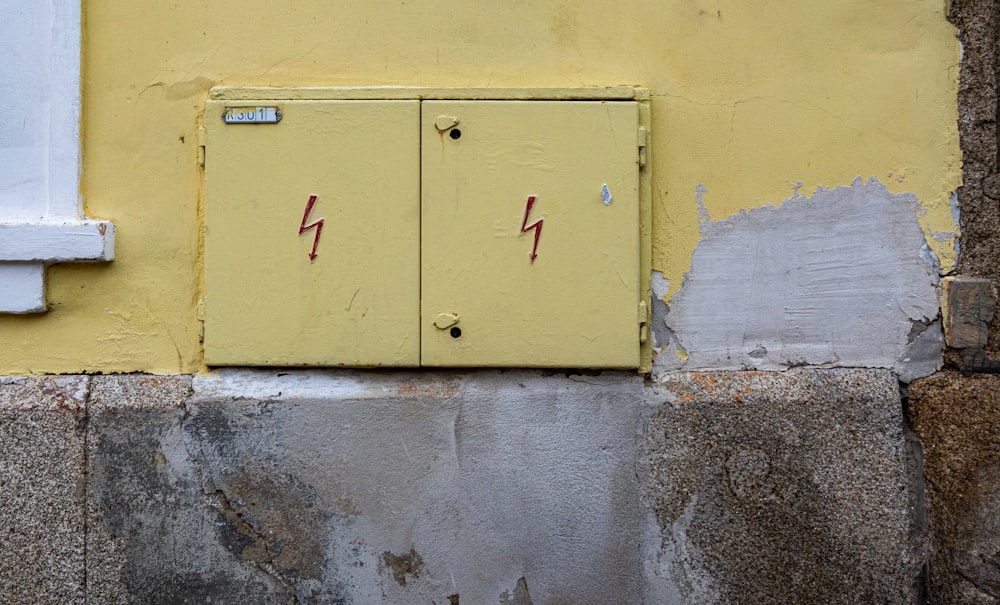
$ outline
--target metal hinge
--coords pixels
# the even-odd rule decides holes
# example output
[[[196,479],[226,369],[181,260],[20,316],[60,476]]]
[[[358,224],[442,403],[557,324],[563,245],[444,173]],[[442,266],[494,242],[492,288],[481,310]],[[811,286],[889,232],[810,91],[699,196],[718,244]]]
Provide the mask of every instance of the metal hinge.
[[[648,314],[648,307],[646,301],[640,301],[638,307],[639,331],[639,339],[640,343],[645,343],[648,338],[649,319]]]
[[[637,136],[638,142],[638,163],[640,168],[645,166],[647,162],[647,148],[648,134],[645,127],[639,127]]]
[[[204,126],[198,128],[197,136],[198,150],[198,160],[199,166],[203,167],[205,166],[206,142],[206,130]]]
[[[204,331],[205,309],[205,304],[203,299],[199,299],[196,309],[196,316],[199,326],[198,333],[199,343],[204,344]]]

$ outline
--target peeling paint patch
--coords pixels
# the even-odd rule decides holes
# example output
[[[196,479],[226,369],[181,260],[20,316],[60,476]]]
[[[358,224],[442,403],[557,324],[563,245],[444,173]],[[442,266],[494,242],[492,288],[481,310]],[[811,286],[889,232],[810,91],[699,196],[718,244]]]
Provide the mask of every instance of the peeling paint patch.
[[[705,228],[711,222],[710,215],[704,202],[704,195],[707,191],[705,184],[698,184],[696,187],[695,203],[697,204],[698,212],[698,223],[703,233]]]
[[[676,343],[676,339],[666,323],[666,318],[669,312],[669,308],[666,302],[667,294],[669,290],[669,282],[660,271],[653,271],[651,279],[652,300],[651,327],[653,338],[653,348],[658,354],[667,348],[671,343]]]
[[[653,362],[655,371],[680,367],[687,358],[687,355],[674,333],[667,324],[667,317],[669,313],[669,307],[666,302],[670,284],[660,271],[653,271],[651,278],[652,301],[651,328],[653,337],[652,348],[655,356]]]
[[[677,369],[784,369],[798,365],[888,367],[914,377],[940,364],[940,327],[919,340],[919,351],[910,345],[911,326],[918,322],[928,325],[938,316],[938,263],[912,210],[919,205],[914,194],[892,194],[874,177],[866,183],[859,178],[849,186],[815,192],[811,197],[795,195],[777,207],[769,206],[740,213],[725,220],[706,223],[690,269],[667,314],[666,323],[689,357],[686,362],[668,355],[657,356],[656,373]]]

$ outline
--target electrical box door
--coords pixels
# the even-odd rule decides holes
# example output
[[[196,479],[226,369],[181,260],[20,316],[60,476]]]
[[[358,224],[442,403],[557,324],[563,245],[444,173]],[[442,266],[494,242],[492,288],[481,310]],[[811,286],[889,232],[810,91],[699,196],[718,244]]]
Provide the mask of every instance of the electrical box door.
[[[636,101],[440,101],[422,102],[421,137],[421,364],[430,366],[583,367],[636,368],[640,361],[640,319],[646,321],[640,301],[639,113]]]
[[[416,100],[260,100],[211,100],[206,104],[205,211],[205,277],[204,348],[207,365],[419,366],[420,234],[420,103]]]

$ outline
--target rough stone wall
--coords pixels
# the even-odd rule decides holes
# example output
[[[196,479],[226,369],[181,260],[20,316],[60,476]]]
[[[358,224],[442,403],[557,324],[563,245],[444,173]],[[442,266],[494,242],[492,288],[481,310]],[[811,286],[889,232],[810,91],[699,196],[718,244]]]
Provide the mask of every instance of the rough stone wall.
[[[997,280],[1000,276],[1000,214],[1000,181],[997,177],[998,164],[997,127],[997,29],[999,25],[996,0],[953,0],[949,17],[957,28],[962,47],[959,95],[959,125],[963,158],[963,185],[957,193],[960,210],[961,246],[956,272],[960,274]],[[996,333],[1000,333],[1000,318],[995,318],[991,328]],[[1000,351],[1000,342],[992,342],[989,351],[995,354]]]
[[[999,96],[997,90],[998,47],[997,30],[1000,25],[1000,11],[995,0],[956,0],[951,4],[950,17],[957,30],[963,49],[959,80],[959,125],[963,158],[963,185],[957,192],[961,236],[956,275],[989,279],[995,285],[1000,277],[1000,176],[998,162],[997,125]],[[1000,338],[992,337],[986,345],[985,352],[994,359],[1000,358]],[[988,329],[991,335],[1000,335],[1000,315],[994,315]],[[949,351],[949,362],[954,368],[963,364],[958,351]]]
[[[959,124],[963,157],[963,186],[957,191],[961,233],[956,279],[964,282],[966,293],[957,289],[957,304],[946,319],[946,338],[956,347],[945,349],[946,371],[911,383],[906,404],[908,422],[923,448],[929,530],[932,547],[928,564],[928,603],[954,605],[998,603],[1000,599],[1000,561],[996,557],[1000,541],[997,511],[1000,506],[1000,439],[996,430],[1000,423],[1000,380],[983,372],[997,372],[1000,355],[1000,316],[993,313],[995,289],[1000,273],[1000,179],[998,175],[997,114],[998,29],[1000,17],[996,0],[953,0],[949,15],[963,46],[959,95]],[[976,323],[989,322],[981,335],[976,333]]]
[[[925,468],[930,525],[934,547],[930,561],[930,604],[996,604],[1000,598],[1000,453],[1000,377],[989,375],[965,376],[950,370],[917,382],[910,388],[909,401],[910,421],[924,448]]]

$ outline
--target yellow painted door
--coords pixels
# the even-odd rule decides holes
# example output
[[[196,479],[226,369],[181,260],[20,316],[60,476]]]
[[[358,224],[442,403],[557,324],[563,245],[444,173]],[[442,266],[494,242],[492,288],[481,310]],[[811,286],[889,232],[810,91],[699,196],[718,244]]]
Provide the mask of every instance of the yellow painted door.
[[[261,101],[209,101],[206,106],[205,281],[205,358],[208,365],[418,366],[419,362],[419,304],[420,214],[419,101]],[[277,112],[281,121],[255,124],[256,119],[273,121]],[[227,111],[233,124],[222,120]]]
[[[567,101],[424,101],[421,108],[422,240],[421,265],[421,364],[427,366],[590,367],[636,368],[639,363],[639,241],[638,108],[635,102]]]

